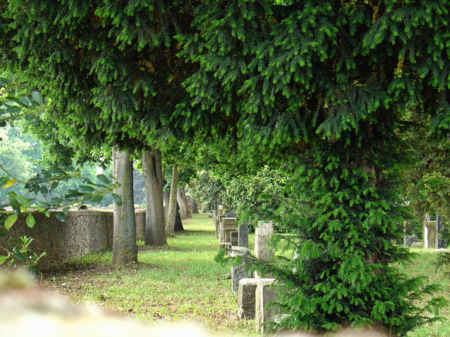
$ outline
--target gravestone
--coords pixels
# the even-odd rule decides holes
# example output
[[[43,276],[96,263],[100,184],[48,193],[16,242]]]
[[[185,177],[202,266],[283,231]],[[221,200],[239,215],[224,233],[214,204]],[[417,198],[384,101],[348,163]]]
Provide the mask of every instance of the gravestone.
[[[267,308],[268,304],[277,300],[277,292],[275,284],[275,279],[271,278],[264,278],[259,280],[255,292],[255,314],[256,328],[264,332],[266,328],[265,323],[273,320],[276,313],[276,310],[274,306]]]
[[[245,270],[246,264],[243,260],[240,265],[236,266],[233,265],[231,268],[232,290],[232,292],[238,292],[239,284],[240,280],[246,278],[248,278],[248,274]],[[249,256],[251,251],[247,248],[243,247],[232,246],[230,251],[229,253],[229,257],[233,257],[240,256],[244,257],[245,255]]]
[[[237,230],[237,219],[235,218],[222,218],[221,222],[222,226],[223,236],[223,240],[220,242],[227,242],[231,243],[231,237],[230,233]]]
[[[418,237],[415,235],[408,235],[404,236],[404,246],[407,247],[411,247],[412,243],[417,242],[418,242]]]
[[[231,231],[230,234],[230,240],[232,241],[230,241],[232,246],[238,246],[238,231]]]
[[[424,248],[437,248],[437,243],[438,239],[437,232],[437,222],[435,221],[430,221],[428,216],[427,218],[424,222],[423,227],[423,238]]]
[[[243,222],[238,228],[238,246],[244,247],[248,248],[248,222]]]
[[[255,230],[255,243],[254,252],[256,258],[262,261],[266,262],[270,262],[274,256],[274,254],[271,250],[271,248],[269,245],[269,241],[273,235],[274,231],[272,221],[269,222],[259,221],[258,226]],[[262,276],[257,272],[255,272],[254,275],[256,278],[260,278]],[[265,276],[271,276],[270,274]]]
[[[246,318],[249,319],[253,319],[255,316],[255,297],[256,289],[260,279],[250,278],[244,278],[239,281],[238,294],[237,303],[238,301],[238,312],[237,314],[240,319]]]

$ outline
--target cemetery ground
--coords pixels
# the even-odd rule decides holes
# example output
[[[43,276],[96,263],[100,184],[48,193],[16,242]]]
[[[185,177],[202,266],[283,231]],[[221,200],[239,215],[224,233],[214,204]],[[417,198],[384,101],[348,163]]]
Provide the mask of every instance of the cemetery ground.
[[[230,273],[230,266],[221,266],[213,260],[218,250],[219,243],[214,234],[213,220],[205,214],[193,214],[193,219],[183,220],[185,230],[168,239],[168,245],[161,247],[144,246],[142,242],[138,242],[139,250],[139,263],[121,267],[111,267],[112,252],[108,251],[90,254],[52,271],[44,272],[40,279],[40,288],[60,294],[79,304],[94,304],[106,309],[120,312],[124,315],[145,323],[194,322],[213,332],[227,333],[244,336],[259,336],[253,320],[241,320],[236,316],[237,308],[236,295],[231,292],[231,280],[225,276]],[[435,250],[413,249],[417,256],[411,263],[396,266],[411,276],[425,275],[428,283],[439,283],[442,287],[441,295],[450,301],[450,275],[445,275],[445,271],[437,271],[433,265],[436,254]],[[407,337],[450,336],[450,306],[440,312],[445,321],[421,327],[409,333]],[[249,236],[250,249],[253,249],[254,235]]]

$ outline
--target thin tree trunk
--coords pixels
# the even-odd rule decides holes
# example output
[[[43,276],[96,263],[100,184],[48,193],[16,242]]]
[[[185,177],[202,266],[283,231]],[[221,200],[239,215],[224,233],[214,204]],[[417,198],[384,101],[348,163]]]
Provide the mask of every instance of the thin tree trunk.
[[[116,151],[115,157],[117,158],[116,164],[117,172],[117,180],[121,185],[118,190],[118,194],[122,200],[122,206],[115,206],[114,217],[113,252],[113,264],[118,265],[124,265],[133,262],[137,262],[136,229],[133,192],[133,164],[130,159],[130,151]]]
[[[193,198],[192,195],[190,199],[191,213],[194,214],[198,214],[198,206],[196,202]]]
[[[158,246],[166,244],[164,219],[163,196],[163,184],[161,152],[155,148],[152,153],[147,151],[142,153],[142,162],[146,201],[146,213],[145,236],[145,244]]]
[[[168,217],[169,202],[170,198],[170,190],[168,191],[163,191],[163,196],[165,207],[165,223],[167,223]]]
[[[177,199],[181,212],[181,217],[182,221],[184,219],[192,218],[192,217],[189,211],[185,195],[185,191],[184,187],[182,188],[178,188],[177,191]]]
[[[169,234],[173,234],[174,232],[176,218],[177,206],[177,189],[179,177],[178,166],[176,163],[173,168],[173,171],[170,191],[170,195],[169,206],[167,226],[166,229]]]

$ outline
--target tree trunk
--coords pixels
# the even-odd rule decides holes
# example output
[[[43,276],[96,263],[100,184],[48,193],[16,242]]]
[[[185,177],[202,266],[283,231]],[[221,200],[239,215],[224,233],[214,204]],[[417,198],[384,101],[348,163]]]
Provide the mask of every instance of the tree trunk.
[[[177,202],[177,207],[176,218],[174,231],[176,232],[180,231],[184,231],[184,230],[180,214],[179,210],[181,210]]]
[[[165,223],[167,223],[168,219],[169,199],[170,201],[170,190],[168,191],[163,191],[163,195],[165,207]]]
[[[137,262],[136,230],[133,193],[133,164],[130,159],[130,151],[116,151],[114,157],[116,165],[113,171],[117,171],[117,181],[122,185],[118,189],[118,194],[122,200],[122,206],[115,205],[114,212],[113,254],[113,265],[124,265],[133,262]]]
[[[159,150],[154,149],[152,153],[147,151],[142,153],[142,162],[146,201],[146,213],[145,236],[145,244],[160,246],[166,244],[164,219],[163,196],[163,184],[162,167],[161,154]]]
[[[180,208],[181,214],[181,219],[187,219],[192,218],[191,214],[190,214],[186,199],[185,193],[185,189],[184,187],[182,188],[177,188],[177,198],[178,204]]]
[[[198,214],[198,206],[195,200],[194,200],[192,196],[191,195],[190,201],[191,209],[191,213],[194,214]]]
[[[179,177],[178,166],[176,163],[173,168],[173,171],[170,192],[170,197],[169,204],[168,219],[166,229],[169,234],[173,234],[174,232],[176,218],[177,206],[177,189]]]

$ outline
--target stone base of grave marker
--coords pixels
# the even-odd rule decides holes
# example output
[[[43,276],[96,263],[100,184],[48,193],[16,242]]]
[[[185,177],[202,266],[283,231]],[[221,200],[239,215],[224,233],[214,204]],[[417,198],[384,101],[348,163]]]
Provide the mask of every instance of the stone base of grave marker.
[[[257,286],[260,280],[252,278],[244,278],[239,281],[238,296],[237,300],[238,302],[238,312],[237,314],[240,319],[246,318],[249,319],[253,319],[255,316],[255,294]]]
[[[273,320],[276,313],[276,310],[274,306],[267,308],[268,304],[277,300],[277,293],[275,284],[275,279],[260,279],[257,285],[255,292],[255,314],[256,328],[264,332],[266,328],[265,323]]]
[[[219,244],[219,248],[221,249],[223,248],[227,249],[231,249],[231,244],[227,242],[222,242]]]

